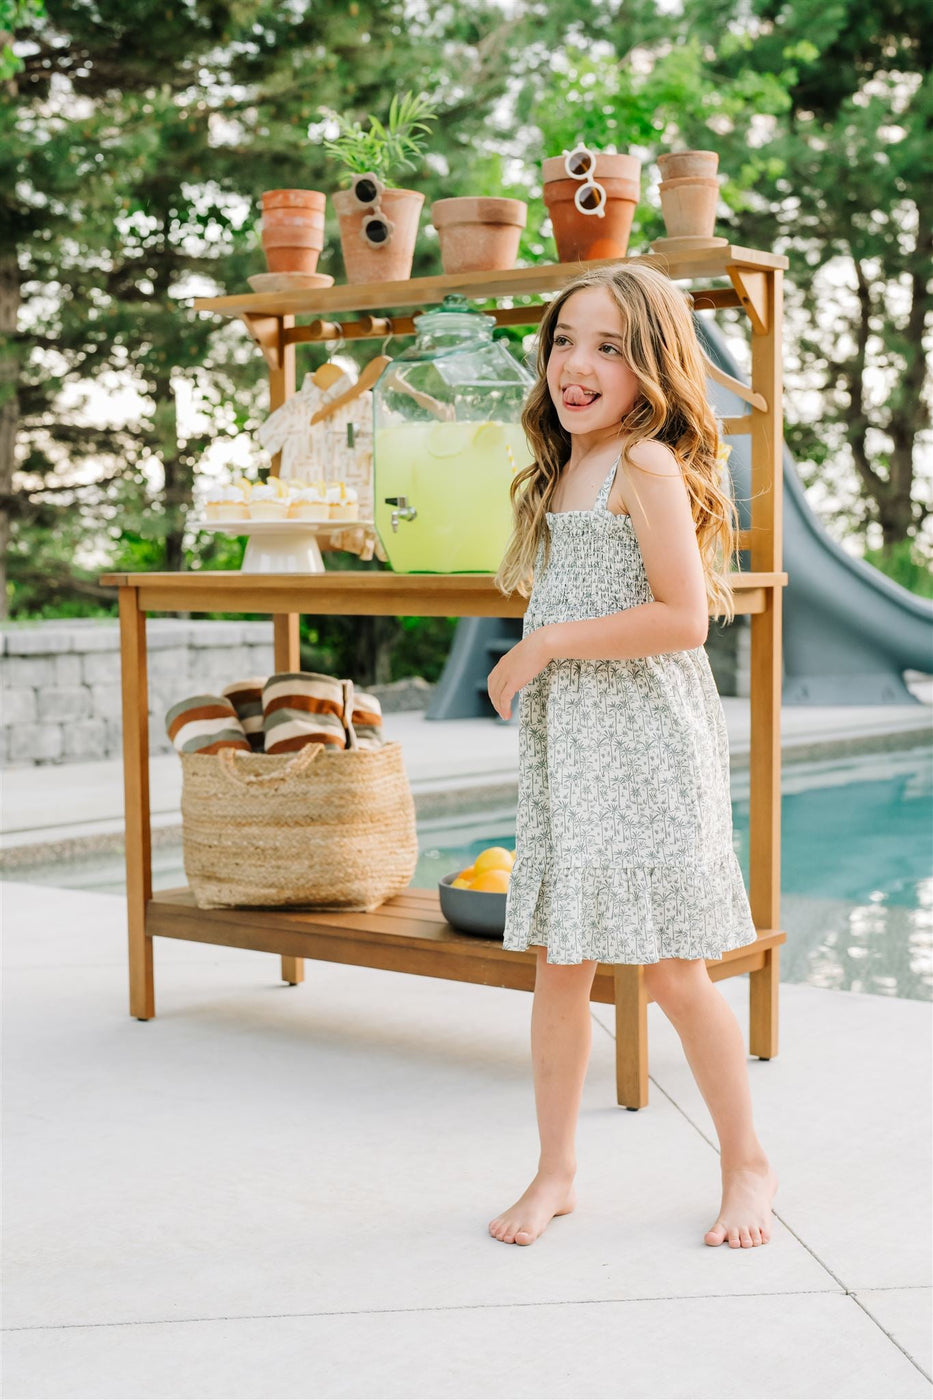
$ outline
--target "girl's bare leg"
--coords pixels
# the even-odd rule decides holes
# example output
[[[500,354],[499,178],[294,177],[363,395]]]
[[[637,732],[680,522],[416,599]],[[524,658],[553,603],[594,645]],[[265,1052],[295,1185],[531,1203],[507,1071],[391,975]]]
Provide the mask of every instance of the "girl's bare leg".
[[[710,979],[704,960],[665,959],[644,969],[647,988],[677,1030],[693,1075],[710,1111],[719,1140],[721,1153],[722,1197],[719,1217],[704,1237],[707,1244],[715,1247],[727,1239],[731,1248],[749,1248],[770,1241],[771,1202],[777,1188],[777,1178],[754,1131],[744,1040],[733,1012]]]
[[[554,1216],[571,1212],[576,1204],[573,1184],[576,1168],[575,1137],[582,1092],[591,1046],[592,1032],[589,997],[597,965],[594,960],[568,966],[547,964],[545,948],[539,948],[531,1023],[531,1040],[536,1108],[540,1142],[538,1171],[528,1188],[512,1206],[489,1223],[489,1233],[501,1242],[530,1245]]]

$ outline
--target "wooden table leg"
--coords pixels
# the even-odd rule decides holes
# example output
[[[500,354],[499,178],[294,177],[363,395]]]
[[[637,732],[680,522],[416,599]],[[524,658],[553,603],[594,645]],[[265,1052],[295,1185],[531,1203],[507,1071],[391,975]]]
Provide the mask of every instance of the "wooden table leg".
[[[783,688],[783,590],[779,587],[769,590],[766,611],[751,615],[749,801],[749,902],[756,929],[781,929],[781,712]],[[752,389],[766,400],[768,411],[751,413],[751,570],[782,572],[783,551],[782,325],[783,321],[783,274],[778,268],[757,279],[760,295],[747,286],[752,305],[745,301],[751,319]],[[778,1050],[778,946],[765,950],[763,968],[750,973],[750,1049],[752,1054],[770,1059]]]
[[[615,998],[617,1103],[629,1109],[637,1109],[648,1104],[647,996],[642,965],[617,964],[614,968]]]
[[[780,945],[764,950],[764,967],[749,973],[750,1021],[749,1045],[751,1054],[762,1059],[771,1059],[778,1054],[779,961]]]
[[[274,663],[276,673],[295,672],[301,670],[300,649],[299,614],[278,614],[273,616],[274,638]],[[291,985],[297,985],[304,981],[305,972],[303,958],[291,956],[281,956],[281,972],[282,980]]]
[[[123,586],[119,592],[121,651],[124,779],[125,807],[125,845],[129,955],[130,1015],[143,1020],[155,1015],[152,940],[145,932],[146,907],[152,893],[151,864],[146,617],[139,609],[137,589]]]

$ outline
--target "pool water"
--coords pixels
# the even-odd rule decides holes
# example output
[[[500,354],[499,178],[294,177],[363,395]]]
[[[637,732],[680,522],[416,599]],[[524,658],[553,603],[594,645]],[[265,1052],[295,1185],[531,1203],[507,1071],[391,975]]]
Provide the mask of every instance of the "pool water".
[[[928,747],[785,766],[782,775],[781,927],[787,931],[787,942],[781,949],[781,980],[823,987],[928,1000],[933,990],[933,761]],[[419,823],[420,855],[413,884],[431,888],[441,876],[468,866],[485,846],[514,846],[514,809],[500,809]],[[19,878],[35,883],[123,893],[122,861],[118,856],[25,870]],[[732,779],[734,846],[747,883],[748,879],[748,773],[739,771]],[[165,888],[186,883],[178,845],[153,851],[154,887]]]

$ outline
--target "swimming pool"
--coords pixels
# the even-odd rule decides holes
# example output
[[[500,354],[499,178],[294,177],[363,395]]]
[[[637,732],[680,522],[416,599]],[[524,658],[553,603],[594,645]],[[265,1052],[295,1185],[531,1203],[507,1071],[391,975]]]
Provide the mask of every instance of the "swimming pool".
[[[781,954],[781,980],[823,987],[928,1000],[933,990],[933,753],[928,746],[783,767],[782,775],[782,842],[781,925],[789,935]],[[419,831],[421,852],[413,883],[430,888],[442,874],[467,866],[485,845],[514,843],[514,808],[506,808],[420,822]],[[116,893],[124,892],[122,860],[116,856],[27,868],[16,876],[25,882]],[[735,847],[746,881],[748,877],[748,773],[740,770],[731,777]],[[178,845],[153,850],[154,887],[165,888],[186,883]]]

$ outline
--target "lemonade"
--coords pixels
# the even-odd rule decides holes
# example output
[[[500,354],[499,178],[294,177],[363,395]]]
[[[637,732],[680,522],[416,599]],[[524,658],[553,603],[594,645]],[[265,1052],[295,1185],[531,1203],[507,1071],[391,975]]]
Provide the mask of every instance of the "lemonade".
[[[392,569],[398,572],[496,572],[512,529],[509,489],[515,471],[524,467],[532,458],[520,423],[488,420],[415,422],[377,428],[375,435],[375,520]],[[391,507],[384,498],[402,496],[418,511],[415,520],[399,519],[397,532],[391,531]]]

